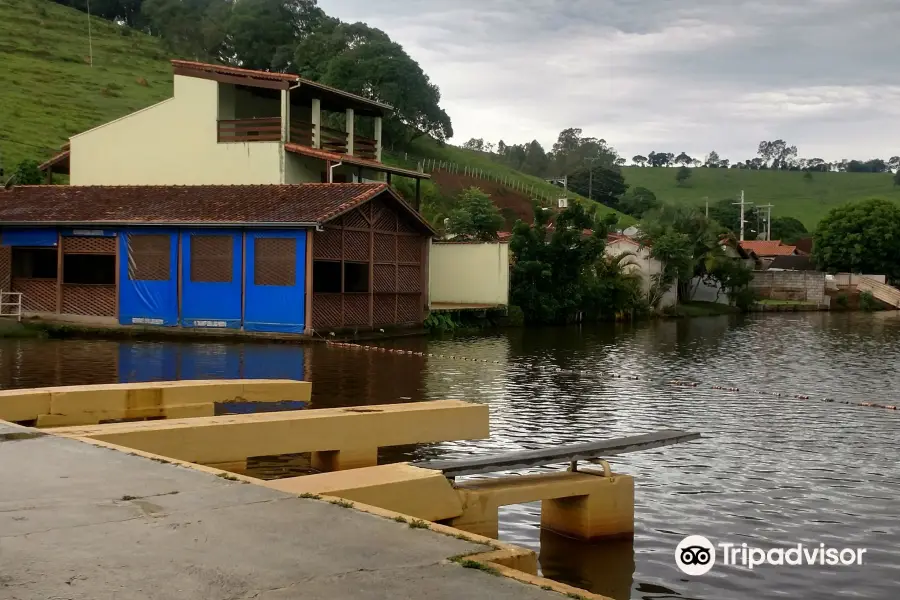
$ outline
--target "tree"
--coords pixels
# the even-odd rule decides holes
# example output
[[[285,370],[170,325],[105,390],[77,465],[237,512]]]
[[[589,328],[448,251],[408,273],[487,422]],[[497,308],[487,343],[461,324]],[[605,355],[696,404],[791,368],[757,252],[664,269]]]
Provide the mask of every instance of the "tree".
[[[688,155],[682,151],[674,160],[674,164],[679,164],[686,167],[692,164],[693,158]]]
[[[623,157],[619,157],[615,159],[614,164],[619,167],[625,166],[626,162],[627,162],[625,158]]]
[[[290,69],[307,78],[356,94],[392,105],[395,109],[384,125],[385,137],[405,145],[419,136],[428,135],[440,141],[452,137],[453,131],[450,118],[440,106],[440,92],[438,88],[399,44],[392,41],[384,32],[361,23],[349,24],[326,18],[312,33],[299,41],[295,49]]]
[[[522,309],[527,323],[570,323],[580,313],[591,319],[613,317],[617,308],[603,304],[602,295],[604,278],[594,270],[604,253],[607,234],[616,219],[615,215],[609,214],[599,221],[579,203],[574,203],[556,216],[552,233],[548,226],[551,212],[536,208],[532,225],[520,221],[514,226],[510,246],[513,258],[510,281],[510,302]],[[593,232],[585,236],[585,229]]]
[[[898,170],[894,175],[893,180],[894,186],[900,186],[900,170]]]
[[[721,292],[725,293],[730,304],[737,305],[744,310],[748,309],[753,301],[753,294],[749,287],[749,285],[753,278],[753,273],[751,269],[743,264],[740,260],[723,255],[716,255],[707,261],[706,268],[706,273],[703,278],[705,282],[719,284],[716,299],[717,301]]]
[[[722,226],[731,232],[736,233],[740,231],[740,208],[735,203],[734,199],[728,198],[716,202],[709,205],[709,218]],[[745,211],[745,221],[749,223],[756,223],[757,210],[751,207]],[[753,240],[757,238],[757,232],[745,226],[745,239],[749,240]]]
[[[661,205],[653,191],[643,187],[636,187],[626,192],[619,201],[618,209],[627,214],[640,218],[644,213],[657,208]]]
[[[43,177],[37,161],[30,159],[25,159],[18,164],[13,174],[15,185],[38,185],[43,183]]]
[[[568,178],[568,188],[574,192],[613,208],[618,206],[620,197],[625,193],[628,187],[619,169],[614,166],[609,167],[598,164],[587,166],[572,173]]]
[[[678,186],[684,187],[687,181],[692,177],[693,171],[685,166],[681,166],[677,171],[675,177]]]
[[[704,164],[707,168],[719,168],[721,160],[717,152],[713,150],[709,154],[706,158]]]
[[[808,235],[808,231],[804,224],[794,217],[777,217],[772,219],[771,226],[772,240],[781,240],[788,244],[793,244],[798,240]]]
[[[832,272],[848,272],[874,274],[885,274],[892,282],[900,281],[900,207],[889,201],[881,199],[871,199],[852,203],[832,209],[818,224],[814,237],[814,257],[819,268]]]
[[[551,152],[553,165],[552,170],[553,174],[560,176],[570,174],[583,166],[587,162],[609,166],[613,166],[618,157],[616,151],[608,145],[605,140],[591,137],[583,137],[581,128],[569,128],[560,132],[557,141],[553,146]]]
[[[471,138],[461,146],[462,148],[470,150],[481,151],[484,149],[485,144],[483,138]]]
[[[534,140],[523,149],[524,155],[524,159],[521,167],[524,172],[539,177],[545,177],[549,171],[550,164],[550,160],[540,143],[536,140]]]
[[[661,153],[651,152],[647,157],[651,167],[668,167],[674,162],[674,153]]]
[[[900,156],[892,156],[888,161],[888,165],[890,169],[895,170],[895,171],[900,170]]]
[[[450,213],[447,229],[448,233],[455,234],[461,238],[486,242],[498,240],[498,233],[504,224],[504,220],[500,212],[491,200],[490,196],[477,187],[471,187],[461,191],[457,199],[458,207]]]
[[[789,168],[791,160],[797,156],[797,147],[788,145],[784,140],[779,139],[774,141],[761,141],[758,147],[758,153],[765,163],[773,169],[785,169]]]
[[[696,168],[701,166],[702,164],[702,162],[700,160],[696,159],[692,159],[691,164],[692,167]]]
[[[719,242],[724,231],[721,226],[706,218],[703,213],[695,208],[681,205],[675,206],[663,204],[660,208],[645,214],[641,222],[639,241],[650,249],[650,256],[661,261],[663,269],[653,281],[654,292],[651,297],[658,301],[677,280],[679,298],[690,298],[691,278],[705,274],[705,266],[712,258],[723,254]]]
[[[642,167],[646,165],[648,161],[647,157],[640,155],[634,155],[636,156],[632,157],[632,162],[640,167]]]

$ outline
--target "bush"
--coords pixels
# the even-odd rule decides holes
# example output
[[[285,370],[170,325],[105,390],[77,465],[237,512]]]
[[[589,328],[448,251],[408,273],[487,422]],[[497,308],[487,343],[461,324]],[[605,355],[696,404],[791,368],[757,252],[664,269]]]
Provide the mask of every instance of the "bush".
[[[734,291],[730,297],[730,299],[734,306],[745,312],[749,311],[752,306],[758,300],[756,293],[752,288],[747,287]]]
[[[849,304],[849,296],[845,293],[839,293],[835,298],[835,303],[839,308],[846,309]]]
[[[872,293],[868,291],[864,291],[860,293],[859,301],[859,305],[862,310],[869,312],[876,310],[877,304],[875,299]]]
[[[436,333],[442,333],[452,331],[457,328],[457,324],[450,313],[442,313],[431,312],[426,318],[424,322],[424,326],[429,332]]]
[[[524,311],[519,307],[514,305],[510,305],[507,310],[507,314],[503,322],[506,326],[515,327],[519,327],[524,325],[525,319]]]

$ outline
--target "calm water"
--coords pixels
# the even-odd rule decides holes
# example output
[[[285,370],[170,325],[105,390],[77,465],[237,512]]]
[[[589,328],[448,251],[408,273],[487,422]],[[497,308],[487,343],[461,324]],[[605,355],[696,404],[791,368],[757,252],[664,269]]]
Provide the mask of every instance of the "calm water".
[[[69,341],[0,340],[0,382],[5,388],[169,378],[230,377],[305,377],[314,382],[313,405],[319,407],[457,398],[489,404],[492,432],[490,440],[394,449],[381,458],[386,461],[438,456],[454,457],[540,447],[675,428],[703,432],[703,440],[618,458],[613,467],[636,477],[636,532],[634,540],[593,546],[539,531],[539,504],[509,507],[501,511],[501,539],[538,549],[544,575],[616,598],[752,599],[759,598],[896,598],[900,587],[900,474],[896,453],[900,440],[900,412],[697,388],[676,388],[664,383],[676,377],[710,384],[900,404],[900,317],[894,314],[854,314],[801,313],[747,318],[714,318],[592,328],[516,331],[501,335],[437,341],[416,338],[392,342],[395,346],[502,361],[500,365],[279,345],[176,344]],[[717,566],[707,575],[688,578],[672,561],[676,544],[688,534],[704,535],[712,540],[767,548],[799,543],[868,548],[863,565],[848,567],[796,566],[746,568]],[[641,376],[639,381],[538,372],[530,364],[602,372],[617,371]]]

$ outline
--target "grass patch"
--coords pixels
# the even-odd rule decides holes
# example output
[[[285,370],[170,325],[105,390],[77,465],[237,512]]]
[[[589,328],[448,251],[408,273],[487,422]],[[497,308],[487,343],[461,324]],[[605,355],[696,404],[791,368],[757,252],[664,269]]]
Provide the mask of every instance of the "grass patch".
[[[124,495],[121,497],[121,501],[129,501],[138,499],[138,497],[129,495]]]
[[[426,521],[419,519],[412,519],[409,523],[409,528],[420,529],[430,529],[430,524]]]
[[[338,500],[328,501],[332,504],[344,508],[351,508],[354,506],[352,502],[342,499],[336,499]]]
[[[584,596],[576,593],[570,592],[566,594],[566,598],[571,598],[577,600],[586,600],[588,599]]]
[[[225,472],[217,474],[217,477],[219,477],[226,480],[233,481],[239,481],[239,478],[229,473],[223,473]]]
[[[900,187],[894,187],[891,173],[812,173],[812,180],[804,179],[804,172],[780,171],[757,171],[733,169],[694,169],[688,186],[680,187],[675,184],[675,168],[654,168],[624,167],[623,172],[626,182],[633,187],[641,186],[652,190],[661,201],[704,207],[706,200],[711,204],[727,198],[734,199],[744,190],[746,199],[756,204],[774,204],[773,217],[795,217],[812,231],[829,210],[848,202],[873,197],[879,197],[900,202]]]
[[[6,433],[0,434],[0,442],[18,441],[34,439],[45,436],[46,434],[39,432],[13,432],[11,433]]]
[[[309,499],[313,499],[317,500],[321,499],[321,496],[317,494],[311,493],[303,493],[299,495],[300,498]]]
[[[459,564],[464,568],[479,570],[492,575],[499,576],[501,575],[500,571],[494,567],[462,556],[458,557],[451,557],[450,560]]]
[[[404,516],[398,515],[393,518],[393,519],[395,522],[402,523],[407,523],[407,521]]]
[[[91,17],[93,68],[88,62],[86,13],[46,0],[19,0],[14,2],[0,2],[0,104],[5,115],[18,115],[14,118],[0,118],[0,148],[6,167],[9,171],[23,159],[46,160],[74,133],[81,132],[168,98],[172,93],[172,74],[168,56],[159,39],[134,31],[122,36],[123,27],[98,17]]]

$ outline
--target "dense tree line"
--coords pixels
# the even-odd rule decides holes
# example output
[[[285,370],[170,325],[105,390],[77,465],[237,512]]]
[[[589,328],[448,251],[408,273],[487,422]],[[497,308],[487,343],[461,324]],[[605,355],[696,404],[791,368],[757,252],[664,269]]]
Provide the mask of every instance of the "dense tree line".
[[[387,143],[402,145],[421,135],[429,135],[441,142],[453,135],[451,119],[440,106],[440,91],[411,57],[384,32],[361,23],[348,24],[328,16],[311,0],[91,0],[91,14],[158,36],[175,56],[248,68],[292,73],[395,106],[395,113],[383,126]],[[82,11],[87,10],[87,0],[54,0]]]

